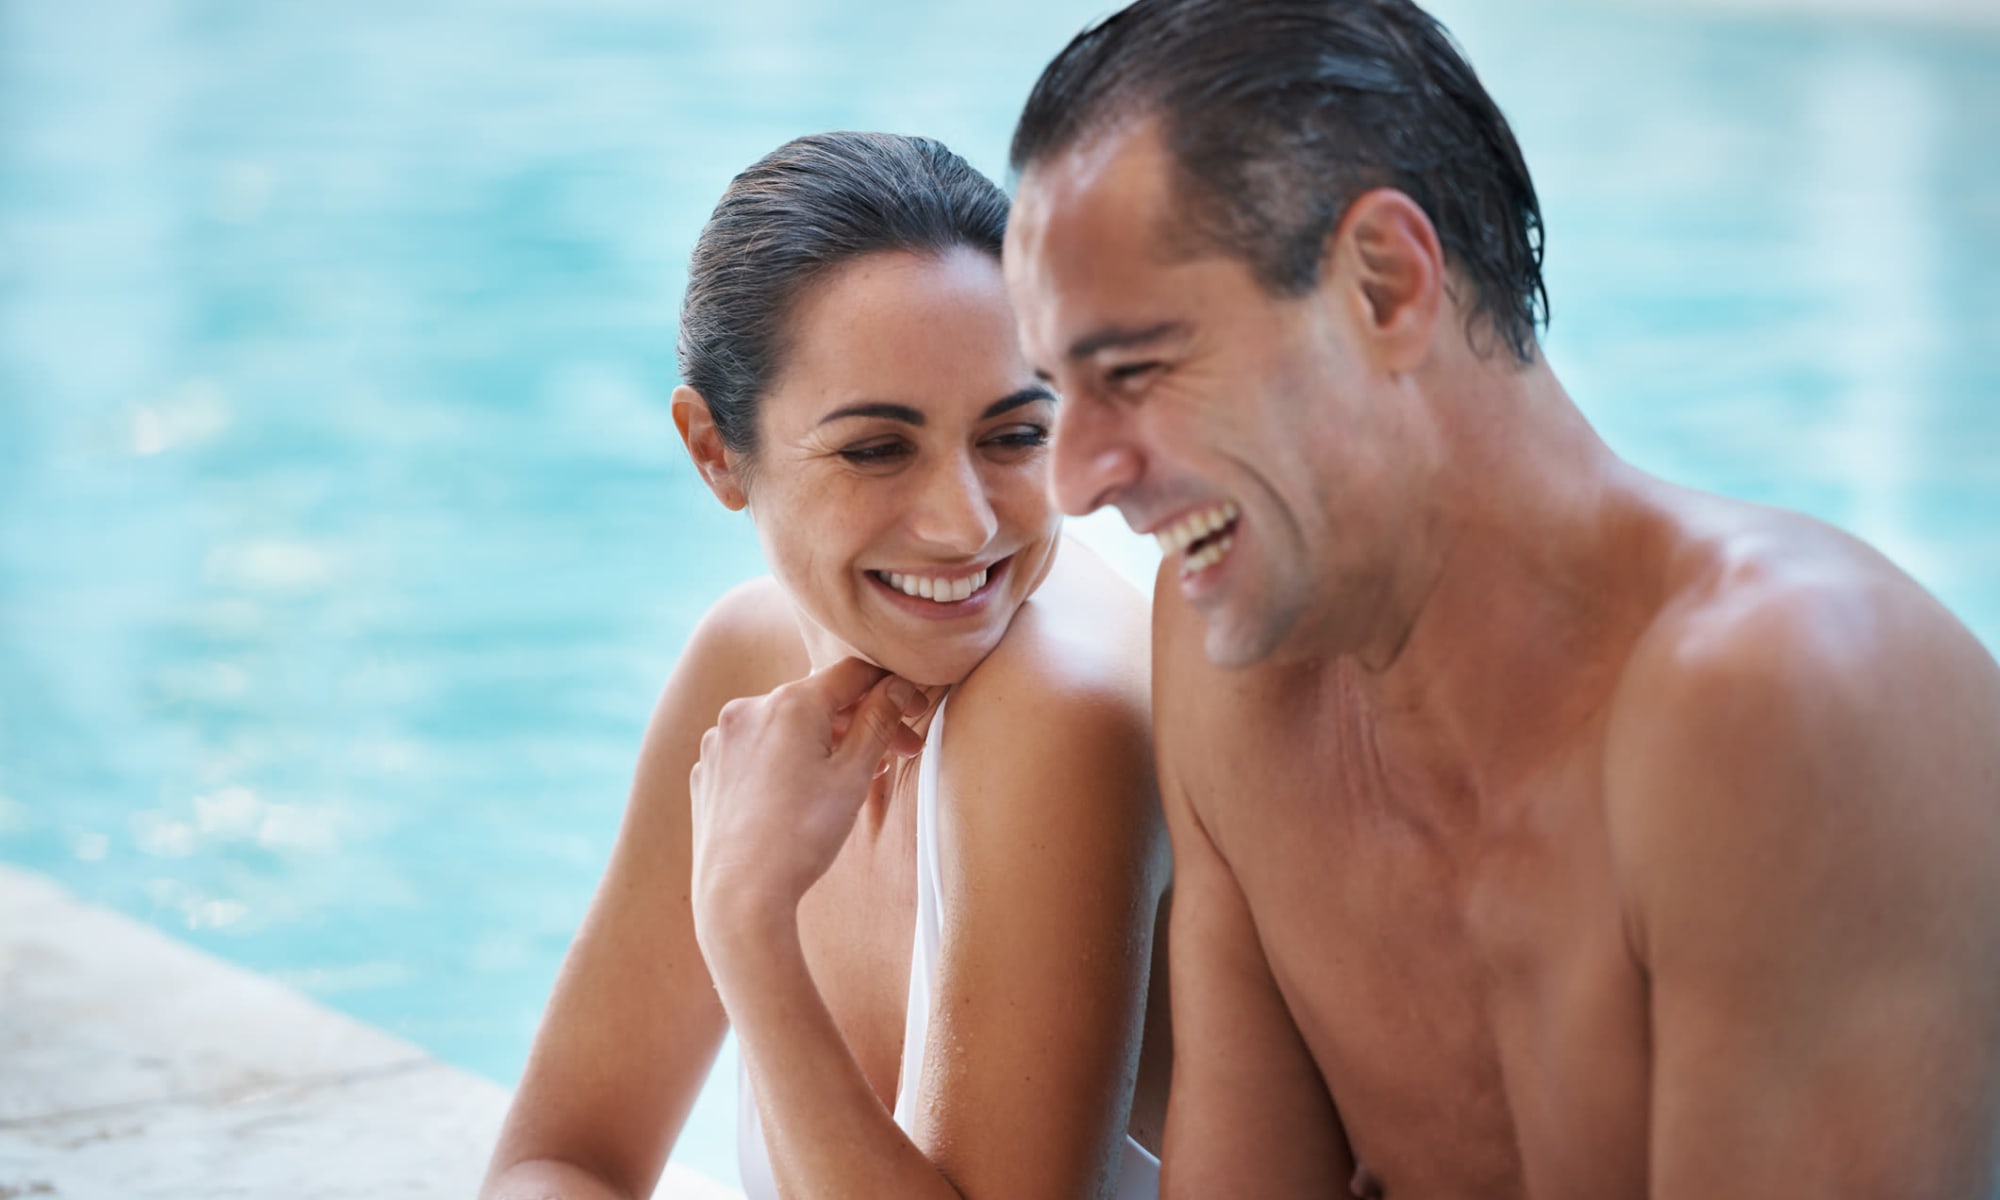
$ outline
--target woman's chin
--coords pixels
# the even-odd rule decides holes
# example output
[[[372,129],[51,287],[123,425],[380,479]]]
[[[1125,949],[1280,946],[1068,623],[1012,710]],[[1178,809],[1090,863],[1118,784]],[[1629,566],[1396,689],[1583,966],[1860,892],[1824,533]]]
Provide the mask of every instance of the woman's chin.
[[[900,648],[882,653],[866,653],[865,657],[882,668],[923,688],[940,688],[958,684],[971,674],[991,651],[993,646],[980,647],[954,647],[950,652],[912,653],[909,648]]]
[[[953,686],[963,681],[977,665],[977,661],[965,664],[961,667],[934,663],[906,664],[900,666],[894,662],[877,664],[894,674],[924,689],[935,689]]]
[[[810,621],[806,625],[813,662],[820,666],[842,657],[855,656],[926,689],[956,685],[971,675],[1004,639],[1007,627],[988,627],[949,633],[944,630],[897,628],[908,623],[896,622],[885,628],[878,624],[854,631],[861,636],[844,637]],[[821,640],[815,644],[810,636],[816,632]]]

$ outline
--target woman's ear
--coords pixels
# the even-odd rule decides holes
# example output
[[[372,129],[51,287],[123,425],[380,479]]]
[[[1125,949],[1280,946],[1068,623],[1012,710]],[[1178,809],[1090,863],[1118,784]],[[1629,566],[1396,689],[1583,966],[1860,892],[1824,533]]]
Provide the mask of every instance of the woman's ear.
[[[727,448],[715,423],[707,401],[691,387],[682,384],[674,389],[671,399],[672,418],[697,469],[711,491],[723,505],[732,511],[739,511],[747,506],[747,497],[741,477],[740,460]]]

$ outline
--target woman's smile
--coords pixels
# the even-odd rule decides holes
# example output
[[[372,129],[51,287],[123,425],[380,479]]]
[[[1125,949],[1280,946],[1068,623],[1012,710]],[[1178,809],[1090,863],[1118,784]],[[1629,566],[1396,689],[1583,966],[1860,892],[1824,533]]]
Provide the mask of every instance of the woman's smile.
[[[958,248],[940,255],[878,254],[857,260],[822,279],[795,305],[787,370],[760,400],[760,428],[768,451],[748,490],[767,562],[812,627],[816,659],[856,654],[919,684],[961,681],[1002,640],[1017,610],[1039,584],[1054,554],[1060,521],[1046,494],[1046,443],[1057,398],[1034,377],[1020,354],[1001,273],[989,254]]]
[[[864,572],[885,600],[899,610],[924,619],[941,621],[969,619],[985,615],[1013,558],[1009,555],[990,564],[948,569],[933,568],[913,570],[909,572],[873,570]]]

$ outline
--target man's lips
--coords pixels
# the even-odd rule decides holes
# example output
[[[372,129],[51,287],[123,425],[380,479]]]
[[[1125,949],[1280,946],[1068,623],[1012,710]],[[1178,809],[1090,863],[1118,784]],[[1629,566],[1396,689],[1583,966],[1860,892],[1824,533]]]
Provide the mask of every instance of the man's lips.
[[[1226,500],[1199,508],[1188,510],[1156,527],[1152,532],[1165,555],[1188,554],[1191,550],[1198,553],[1228,538],[1234,531],[1240,512],[1235,502]]]

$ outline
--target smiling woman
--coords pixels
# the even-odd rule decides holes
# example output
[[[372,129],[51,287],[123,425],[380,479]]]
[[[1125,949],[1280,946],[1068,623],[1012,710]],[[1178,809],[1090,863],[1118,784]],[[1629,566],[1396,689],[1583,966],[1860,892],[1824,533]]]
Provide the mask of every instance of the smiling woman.
[[[1022,359],[997,258],[1008,206],[997,189],[937,142],[882,135],[832,133],[790,142],[735,179],[701,235],[684,306],[674,420],[707,487],[728,509],[749,511],[773,574],[726,594],[696,630],[655,711],[609,871],[562,972],[490,1168],[486,1197],[648,1195],[727,1027],[736,1031],[745,1072],[738,1158],[752,1200],[786,1194],[1154,1197],[1166,1074],[1163,1006],[1146,1004],[1168,871],[1149,752],[1147,606],[1133,588],[1081,547],[1064,541],[1046,490],[1046,443],[1057,400]]]
[[[842,264],[793,305],[791,355],[759,402],[757,452],[732,451],[703,394],[685,385],[675,394],[675,411],[699,470],[724,505],[742,508],[753,493],[758,532],[773,572],[819,631],[841,631],[825,653],[855,653],[918,683],[937,686],[961,679],[998,644],[1019,605],[1040,585],[1054,558],[1059,517],[1046,497],[1044,452],[1055,401],[1020,358],[1001,275],[991,252],[961,246],[934,254],[884,250]],[[910,618],[943,624],[910,637]]]

